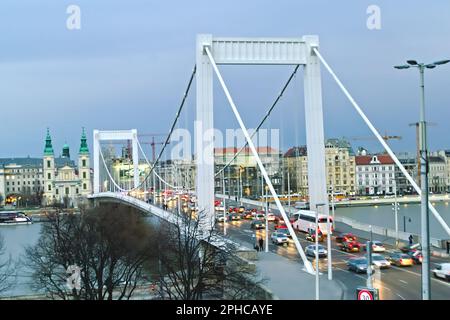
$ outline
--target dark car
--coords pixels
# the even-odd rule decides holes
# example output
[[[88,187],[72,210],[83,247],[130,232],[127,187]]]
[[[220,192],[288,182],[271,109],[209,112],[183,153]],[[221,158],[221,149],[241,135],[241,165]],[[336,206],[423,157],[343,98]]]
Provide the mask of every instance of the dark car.
[[[411,250],[406,253],[406,254],[412,258],[414,264],[422,264],[423,258],[423,257],[422,253],[418,250]]]
[[[241,220],[241,216],[240,215],[236,213],[231,213],[233,214],[229,215],[229,220],[234,221],[236,221]]]
[[[306,232],[305,239],[308,241],[315,242],[315,232],[314,230],[310,230],[307,234]],[[318,242],[323,242],[324,238],[323,234],[319,230],[318,235]]]
[[[400,252],[391,252],[388,257],[387,255],[387,260],[391,262],[391,264],[393,264],[400,267],[407,266],[412,266],[413,264],[413,259],[407,254]]]
[[[357,237],[351,233],[344,233],[342,234],[337,234],[335,237],[335,239],[337,243],[341,243],[349,241],[356,241],[357,239]]]
[[[265,227],[265,223],[263,221],[259,220],[254,220],[253,222],[252,220],[251,227],[250,225],[251,229],[259,230],[257,229],[264,229]]]
[[[357,258],[353,258],[351,259],[347,262],[348,270],[353,271],[357,273],[367,273],[368,262],[366,257],[359,257]],[[374,269],[371,265],[372,273],[374,273]]]
[[[348,252],[359,252],[361,249],[361,244],[358,242],[354,240],[352,241],[346,241],[341,244],[341,250]]]

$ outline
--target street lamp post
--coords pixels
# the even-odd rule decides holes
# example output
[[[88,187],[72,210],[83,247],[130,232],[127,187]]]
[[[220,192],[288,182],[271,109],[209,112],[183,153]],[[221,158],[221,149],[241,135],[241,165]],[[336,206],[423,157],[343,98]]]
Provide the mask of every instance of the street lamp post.
[[[222,173],[222,177],[223,191],[224,198],[223,196],[223,207],[224,211],[223,215],[224,219],[224,235],[226,235],[227,222],[226,209],[226,197],[225,180],[225,174],[223,169]]]
[[[399,237],[398,222],[398,214],[399,206],[397,200],[397,193],[396,182],[394,179],[394,193],[395,195],[393,207],[395,218],[395,229],[396,233],[395,244],[397,248],[398,246]]]
[[[425,110],[424,74],[425,68],[432,69],[438,65],[442,65],[450,62],[450,60],[443,60],[428,64],[420,63],[414,60],[408,60],[406,65],[395,66],[396,69],[407,69],[411,67],[419,68],[420,76],[421,102],[419,127],[420,135],[419,139],[420,151],[420,158],[421,162],[420,166],[421,178],[421,241],[423,258],[422,267],[422,300],[428,300],[431,298],[430,287],[430,257],[429,244],[430,240],[429,229],[428,194],[428,165],[427,144],[426,133]]]
[[[318,208],[323,206],[326,204],[322,203],[318,203],[320,204],[316,204],[315,217],[315,250],[316,270],[316,276],[316,300],[320,300],[319,278],[319,255],[318,234]],[[328,255],[331,253],[327,251]]]

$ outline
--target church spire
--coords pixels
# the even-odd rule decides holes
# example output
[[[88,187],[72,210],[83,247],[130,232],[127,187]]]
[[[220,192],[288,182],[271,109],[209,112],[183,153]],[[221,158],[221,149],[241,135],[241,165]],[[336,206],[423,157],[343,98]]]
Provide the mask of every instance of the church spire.
[[[54,155],[53,147],[52,146],[52,142],[49,130],[49,128],[47,128],[47,133],[45,143],[44,155]]]
[[[83,127],[82,131],[81,142],[79,152],[81,154],[89,154],[89,151],[87,143],[86,133],[85,132],[85,128]]]

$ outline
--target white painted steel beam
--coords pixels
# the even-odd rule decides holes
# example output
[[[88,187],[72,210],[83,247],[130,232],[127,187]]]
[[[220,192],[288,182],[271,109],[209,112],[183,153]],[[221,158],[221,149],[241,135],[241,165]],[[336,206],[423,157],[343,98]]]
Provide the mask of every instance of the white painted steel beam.
[[[295,245],[303,261],[305,267],[308,272],[312,274],[314,271],[311,264],[307,258],[297,237],[291,225],[283,207],[274,188],[272,183],[258,154],[255,145],[251,139],[247,129],[243,122],[241,117],[225,83],[219,71],[212,55],[208,46],[205,46],[205,50],[209,58],[213,68],[223,89],[228,101],[237,120],[243,132],[248,144],[257,163],[263,177],[273,197],[291,235]]]

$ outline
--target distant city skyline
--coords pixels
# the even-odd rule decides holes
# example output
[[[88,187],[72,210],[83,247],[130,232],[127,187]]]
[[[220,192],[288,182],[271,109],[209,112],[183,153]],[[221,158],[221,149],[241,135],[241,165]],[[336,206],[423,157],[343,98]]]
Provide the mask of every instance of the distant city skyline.
[[[0,28],[4,30],[0,58],[0,104],[2,113],[0,157],[42,156],[46,128],[50,127],[56,151],[67,142],[73,151],[77,149],[81,127],[87,127],[88,145],[92,147],[92,129],[128,129],[135,128],[141,133],[167,133],[195,62],[195,40],[198,33],[209,33],[220,36],[246,36],[293,37],[316,33],[320,39],[320,50],[381,133],[401,136],[402,140],[388,141],[395,152],[415,152],[415,128],[408,126],[419,118],[419,76],[416,70],[398,71],[392,67],[411,59],[428,62],[450,58],[450,42],[444,41],[450,32],[450,3],[409,1],[407,13],[404,3],[384,0],[335,2],[315,1],[230,1],[212,4],[205,0],[199,0],[194,3],[169,1],[99,1],[5,0],[0,5]],[[250,128],[257,125],[289,76],[293,67],[242,67],[220,67],[246,125]],[[449,128],[445,123],[450,117],[450,97],[448,93],[450,65],[426,71],[426,90],[427,120],[438,124],[428,129],[429,150],[450,149]],[[370,132],[322,67],[325,136],[331,138],[372,136]],[[282,149],[305,144],[304,113],[302,75],[299,71],[264,128],[280,128]],[[216,127],[221,130],[239,127],[216,81],[214,89]],[[194,85],[178,126],[192,129],[195,113],[195,89]],[[81,30],[67,30],[67,6],[77,4],[81,10]],[[368,5],[378,5],[381,11],[381,30],[367,29]],[[350,141],[355,148],[360,145],[373,152],[383,151],[376,140]]]

